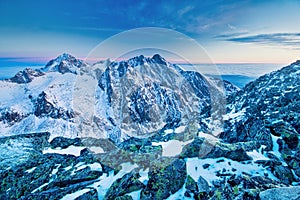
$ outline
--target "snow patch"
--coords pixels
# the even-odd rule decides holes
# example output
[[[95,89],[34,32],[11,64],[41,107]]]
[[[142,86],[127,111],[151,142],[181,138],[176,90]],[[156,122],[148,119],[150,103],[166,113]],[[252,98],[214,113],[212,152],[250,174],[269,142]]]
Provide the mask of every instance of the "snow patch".
[[[90,167],[92,171],[102,171],[102,165],[101,167],[100,163],[94,163],[92,164],[80,165],[80,166],[76,168],[75,172],[83,169],[87,167]]]
[[[147,185],[149,179],[148,175],[149,171],[149,169],[145,169],[147,170],[140,170],[139,173],[140,177],[141,178],[137,179],[145,185]]]
[[[200,137],[204,138],[210,142],[215,143],[219,141],[219,139],[213,135],[201,132],[199,132],[198,135],[198,137]]]
[[[34,167],[25,171],[28,173],[29,173],[33,172],[36,168],[37,167]]]
[[[262,160],[269,160],[269,158],[264,155],[263,152],[263,148],[265,148],[265,145],[262,145],[259,149],[258,151],[254,149],[255,150],[247,152],[247,155],[253,158],[253,161]]]
[[[125,163],[121,164],[122,169],[115,175],[114,176],[114,171],[111,171],[107,174],[103,174],[100,178],[99,176],[98,181],[89,186],[96,189],[98,194],[98,199],[104,199],[106,193],[113,183],[115,181],[120,178],[121,178],[126,174],[130,172],[134,169],[138,167],[139,166],[135,164],[133,165],[129,163]]]
[[[80,156],[81,149],[82,150],[86,148],[84,147],[79,147],[71,145],[71,146],[67,147],[69,148],[64,149],[60,149],[56,148],[56,149],[47,148],[43,150],[43,154],[50,153],[62,154],[69,155]]]
[[[257,164],[252,161],[251,162],[243,163],[231,160],[232,159],[222,158],[215,159],[209,158],[205,159],[193,158],[188,158],[187,160],[186,158],[187,169],[187,173],[197,182],[200,176],[201,176],[207,181],[210,186],[213,186],[213,181],[222,179],[216,174],[221,173],[222,173],[230,175],[232,174],[241,175],[243,172],[254,176],[256,175],[265,176],[267,173],[269,177],[275,180],[278,180],[272,173],[261,166]],[[204,163],[210,165],[206,168],[203,167]]]
[[[40,190],[44,187],[48,185],[50,183],[45,183],[43,184],[37,188],[32,191],[31,193],[34,193]]]
[[[227,114],[223,115],[223,120],[235,119],[235,121],[240,120],[243,115],[245,114],[246,110],[245,108],[240,111],[235,113],[236,112],[231,112]]]
[[[191,140],[184,142],[176,140],[170,140],[166,142],[152,142],[152,145],[155,146],[160,146],[161,144],[162,148],[163,152],[162,151],[162,156],[171,157],[179,155],[182,151],[183,146],[184,146],[192,142],[194,140]]]
[[[89,150],[93,152],[94,153],[99,154],[100,153],[104,153],[106,152],[102,149],[104,148],[93,146],[88,148],[90,149]]]
[[[176,133],[180,133],[184,132],[184,131],[186,128],[186,126],[181,126],[177,128],[173,131]]]
[[[166,129],[168,130],[164,130],[165,135],[166,134],[170,134],[174,132],[174,130],[172,129]]]
[[[133,191],[133,192],[126,194],[130,196],[131,196],[133,200],[137,200],[140,199],[140,194],[142,190],[136,190],[138,191]]]
[[[272,153],[278,158],[280,159],[281,157],[281,153],[279,151],[279,144],[276,142],[282,137],[275,136],[271,134],[271,136],[273,144],[273,148],[271,152]]]
[[[53,169],[50,175],[51,177],[57,173],[59,168],[61,165],[62,164],[58,164],[56,167],[56,168]]]

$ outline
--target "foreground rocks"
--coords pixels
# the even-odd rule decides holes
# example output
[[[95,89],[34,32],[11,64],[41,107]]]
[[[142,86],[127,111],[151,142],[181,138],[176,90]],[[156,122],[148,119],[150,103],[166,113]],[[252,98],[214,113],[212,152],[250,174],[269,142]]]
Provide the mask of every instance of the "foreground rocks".
[[[181,199],[187,198],[202,199],[270,199],[275,193],[271,188],[277,188],[284,195],[289,195],[291,200],[293,196],[297,197],[299,188],[294,186],[293,193],[288,191],[292,185],[299,184],[296,174],[298,149],[293,147],[293,151],[288,151],[290,147],[284,140],[278,143],[280,151],[287,153],[287,157],[278,157],[265,149],[262,153],[262,147],[254,142],[241,142],[229,144],[221,141],[212,141],[197,136],[185,145],[179,155],[172,157],[161,156],[164,149],[161,145],[154,147],[149,139],[131,139],[115,146],[111,141],[103,139],[87,138],[79,138],[71,139],[59,137],[49,142],[50,133],[37,133],[13,136],[0,139],[1,152],[0,173],[0,199],[60,199],[65,198],[80,199],[165,199],[169,197]],[[183,138],[179,135],[156,137],[155,141],[159,142]],[[65,151],[71,148],[78,148],[82,151],[77,155],[72,155],[72,151]],[[195,159],[201,163],[192,168],[189,166],[195,162],[188,159]],[[261,155],[260,160],[248,152],[256,152]],[[50,153],[50,149],[67,154]],[[285,196],[276,195],[279,198],[284,200]],[[97,152],[94,148],[100,148],[101,152]],[[249,170],[253,168],[258,171]]]

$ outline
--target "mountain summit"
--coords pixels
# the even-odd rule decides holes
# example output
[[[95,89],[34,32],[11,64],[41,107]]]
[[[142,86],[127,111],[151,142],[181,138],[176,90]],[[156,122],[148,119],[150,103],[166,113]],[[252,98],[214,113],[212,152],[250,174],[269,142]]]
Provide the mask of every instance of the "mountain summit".
[[[58,72],[63,74],[66,73],[72,73],[77,74],[80,68],[87,66],[88,64],[83,61],[79,59],[77,59],[73,56],[69,54],[65,53],[61,55],[54,59],[49,61],[44,68],[40,69],[44,72]]]

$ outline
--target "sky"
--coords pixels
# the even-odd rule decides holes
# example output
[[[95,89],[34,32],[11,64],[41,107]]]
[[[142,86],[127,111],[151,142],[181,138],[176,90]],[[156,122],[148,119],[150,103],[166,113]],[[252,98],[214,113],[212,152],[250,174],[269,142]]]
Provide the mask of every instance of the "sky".
[[[133,51],[139,53],[146,49],[145,54],[154,52],[156,48],[170,53],[165,54],[168,59],[175,60],[190,55],[188,61],[196,63],[205,63],[210,61],[216,63],[281,63],[288,64],[300,58],[300,0],[241,0],[235,1],[231,0],[161,1],[141,1],[75,0],[0,0],[0,61],[14,60],[20,62],[41,62],[65,52],[80,58],[92,57],[96,59],[101,58],[118,57],[121,53],[131,55]],[[197,54],[205,54],[205,57]]]

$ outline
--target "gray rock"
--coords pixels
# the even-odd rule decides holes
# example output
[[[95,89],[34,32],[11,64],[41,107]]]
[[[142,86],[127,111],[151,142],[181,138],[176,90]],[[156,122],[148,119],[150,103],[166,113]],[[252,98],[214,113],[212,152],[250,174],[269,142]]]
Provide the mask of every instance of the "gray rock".
[[[261,199],[262,200],[299,200],[300,198],[300,186],[295,186],[293,187],[288,187],[276,188],[267,190],[260,193],[259,196]]]
[[[283,183],[288,185],[292,183],[294,180],[294,176],[290,168],[286,166],[280,165],[278,165],[273,168],[273,174]]]
[[[198,188],[197,184],[191,176],[187,175],[187,177],[185,187],[187,190],[187,191],[195,194],[198,193]]]
[[[209,192],[209,186],[207,181],[201,176],[200,176],[197,182],[198,190],[200,193]]]
[[[82,142],[81,144],[81,139],[79,138],[73,138],[75,139],[61,137],[57,137],[55,138],[50,142],[51,148],[55,148],[60,147],[63,149],[68,147],[72,145],[75,146],[83,146]]]
[[[201,138],[196,137],[191,143],[185,146],[184,147],[181,154],[179,155],[183,158],[187,158],[198,157],[200,154],[201,156],[201,147],[204,140],[205,139]]]
[[[217,158],[224,157],[237,161],[242,161],[251,160],[252,158],[248,156],[246,152],[240,144],[241,143],[234,144],[216,143],[214,147],[211,152],[207,154],[204,158]]]
[[[124,175],[122,178],[116,180],[112,185],[107,192],[105,196],[105,199],[109,200],[113,200],[124,195],[128,193],[142,189],[145,186],[137,179],[141,176],[136,172],[133,172],[133,171],[129,173]]]

